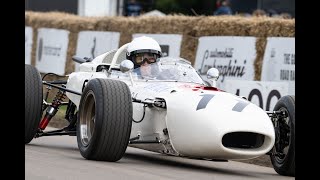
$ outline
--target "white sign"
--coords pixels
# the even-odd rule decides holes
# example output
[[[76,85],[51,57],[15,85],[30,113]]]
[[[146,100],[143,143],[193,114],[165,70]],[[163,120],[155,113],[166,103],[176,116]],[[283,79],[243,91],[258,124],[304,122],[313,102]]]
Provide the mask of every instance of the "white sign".
[[[182,35],[178,34],[144,34],[136,33],[138,34],[133,34],[133,38],[139,37],[142,36],[146,36],[150,37],[154,39],[158,42],[161,47],[162,52],[163,56],[164,57],[168,56],[173,57],[180,57],[180,50],[182,38]]]
[[[262,69],[261,80],[264,81],[282,81],[289,82],[289,94],[294,96],[295,92],[295,38],[287,38],[271,37],[267,39],[266,51],[265,49]]]
[[[124,4],[123,0],[118,1],[112,0],[79,0],[77,1],[78,5],[78,15],[83,16],[114,16],[121,15]],[[119,12],[116,11],[118,10]]]
[[[98,56],[111,50],[118,49],[119,46],[120,34],[119,32],[112,32],[92,31],[80,31],[78,35],[76,54],[76,56],[80,57],[81,58],[87,57],[88,58],[92,58],[92,59]],[[75,63],[75,71],[79,71],[79,63]]]
[[[220,75],[216,85],[219,89],[224,89],[226,79],[250,80],[254,80],[254,62],[256,55],[256,51],[255,47],[256,39],[255,37],[246,37],[224,36],[208,36],[204,37],[200,37],[194,66],[195,68],[200,74],[204,80],[208,81],[206,74],[209,69],[213,67],[218,68]]]
[[[31,56],[32,48],[33,36],[32,27],[25,27],[25,64],[31,64]]]
[[[268,111],[273,109],[275,105],[280,98],[281,97],[288,94],[288,85],[290,85],[286,82],[282,82],[262,81],[254,81],[232,80],[227,80],[226,83],[226,91],[237,95],[246,97],[248,100],[255,104],[259,106],[263,109]]]
[[[37,41],[36,62],[36,68],[41,72],[46,73],[50,72],[55,73],[59,75],[64,75],[65,73],[66,58],[69,38],[68,39],[69,31],[65,30],[49,28],[39,28],[38,31]]]

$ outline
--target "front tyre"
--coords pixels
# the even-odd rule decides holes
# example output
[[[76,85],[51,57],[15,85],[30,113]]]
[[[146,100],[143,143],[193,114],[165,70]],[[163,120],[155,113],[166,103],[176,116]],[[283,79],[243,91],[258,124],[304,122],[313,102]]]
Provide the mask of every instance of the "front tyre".
[[[41,119],[42,111],[42,100],[43,102],[42,93],[42,82],[40,74],[36,68],[34,66],[25,64],[25,144],[27,144],[32,140],[35,135],[39,125]]]
[[[281,111],[285,113],[285,117],[278,119],[275,123],[276,140],[275,145],[272,151],[274,152],[270,155],[271,161],[276,172],[281,175],[290,176],[295,176],[295,96],[291,96],[287,95],[289,96],[284,96],[279,99],[274,108],[274,111]]]
[[[131,94],[128,86],[124,82],[115,80],[103,79],[91,79],[88,83],[83,92],[81,97],[78,117],[77,126],[77,139],[78,147],[82,156],[87,159],[93,160],[110,161],[118,161],[124,154],[128,145],[131,131],[132,121],[132,105]]]

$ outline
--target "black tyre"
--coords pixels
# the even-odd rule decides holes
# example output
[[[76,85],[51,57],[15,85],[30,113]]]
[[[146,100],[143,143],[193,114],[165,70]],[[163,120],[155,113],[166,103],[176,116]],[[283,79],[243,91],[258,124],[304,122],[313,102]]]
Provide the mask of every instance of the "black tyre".
[[[273,153],[270,155],[271,161],[276,172],[281,175],[290,176],[295,176],[295,96],[291,96],[287,95],[289,96],[284,96],[279,99],[274,108],[274,111],[284,111],[287,117],[283,118],[283,121],[279,120],[279,121],[275,123],[276,141],[273,149]]]
[[[42,82],[40,74],[37,69],[33,66],[25,64],[25,69],[25,144],[29,143],[33,138],[35,135],[39,125],[41,119],[42,109],[43,94],[42,93]]]
[[[78,147],[82,156],[87,159],[93,160],[110,161],[114,162],[122,158],[128,145],[131,131],[132,121],[132,105],[131,94],[128,86],[124,82],[106,79],[93,79],[89,81],[84,90],[81,97],[77,124],[77,139]]]

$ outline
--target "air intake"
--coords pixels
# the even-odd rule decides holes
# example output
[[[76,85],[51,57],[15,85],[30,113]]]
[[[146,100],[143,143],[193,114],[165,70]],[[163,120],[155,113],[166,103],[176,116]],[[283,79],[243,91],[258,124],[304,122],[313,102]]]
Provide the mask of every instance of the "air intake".
[[[249,132],[231,132],[233,133],[229,133],[223,136],[222,141],[223,146],[227,147],[228,148],[235,148],[252,149],[261,147],[263,145],[265,136],[260,134]]]

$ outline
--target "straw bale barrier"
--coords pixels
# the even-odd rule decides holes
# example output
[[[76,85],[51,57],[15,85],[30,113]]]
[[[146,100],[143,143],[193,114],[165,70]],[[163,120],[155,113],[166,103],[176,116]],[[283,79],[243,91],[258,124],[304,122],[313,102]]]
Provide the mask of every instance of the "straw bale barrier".
[[[180,56],[191,61],[194,64],[198,43],[198,38],[202,36],[252,36],[257,37],[256,47],[257,53],[255,63],[255,80],[260,80],[262,62],[266,43],[266,37],[295,37],[295,19],[285,19],[265,17],[252,17],[230,16],[191,16],[173,15],[162,17],[110,17],[82,17],[70,14],[58,12],[39,12],[25,11],[25,25],[33,27],[33,39],[32,56],[31,64],[35,65],[35,58],[37,33],[37,29],[42,27],[51,28],[64,29],[70,31],[69,38],[69,44],[67,53],[66,74],[73,72],[74,62],[70,59],[76,53],[77,39],[78,33],[85,30],[102,31],[113,31],[120,32],[120,39],[119,46],[124,44],[130,42],[134,33],[170,34],[182,34],[182,40]]]

